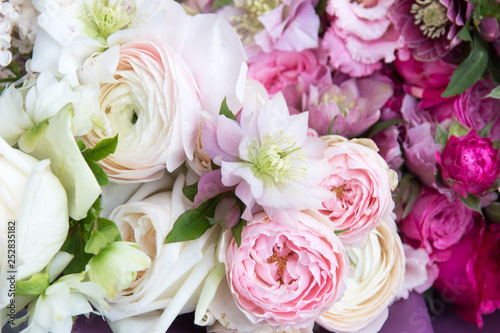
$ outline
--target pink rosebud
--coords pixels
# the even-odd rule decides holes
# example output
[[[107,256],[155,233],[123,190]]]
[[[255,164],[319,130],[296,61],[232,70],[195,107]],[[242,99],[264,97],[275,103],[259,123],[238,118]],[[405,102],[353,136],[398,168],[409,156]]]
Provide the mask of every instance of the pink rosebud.
[[[482,138],[478,136],[476,132],[472,130],[468,135],[456,138],[453,134],[446,144],[442,153],[436,152],[436,159],[442,174],[443,178],[448,185],[464,198],[468,193],[481,195],[493,186],[500,173],[499,151],[493,147],[492,141],[488,138]]]
[[[485,17],[480,21],[479,28],[479,32],[482,38],[487,41],[489,42],[493,42],[494,41],[500,37],[500,31],[498,22],[496,18],[492,17]]]
[[[229,287],[237,305],[250,321],[255,324],[259,323],[297,328],[308,326],[319,316],[328,310],[342,294],[348,266],[347,255],[339,239],[327,225],[328,220],[316,211],[292,212],[283,216],[268,216],[262,213],[255,215],[255,219],[244,228],[241,235],[241,244],[239,248],[234,239],[230,241],[226,253],[226,270]]]

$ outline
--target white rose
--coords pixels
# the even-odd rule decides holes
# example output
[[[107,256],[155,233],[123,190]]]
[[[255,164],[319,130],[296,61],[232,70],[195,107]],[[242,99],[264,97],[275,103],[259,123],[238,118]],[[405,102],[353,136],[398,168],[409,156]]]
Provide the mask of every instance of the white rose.
[[[395,222],[391,217],[382,221],[375,230],[370,233],[364,249],[353,248],[347,250],[348,254],[355,269],[353,276],[346,279],[346,289],[342,298],[327,312],[315,321],[326,329],[337,332],[361,332],[366,333],[379,331],[388,316],[388,306],[393,302],[397,292],[403,283],[405,271],[405,256],[401,240],[397,233]]]
[[[23,279],[43,269],[51,260],[65,241],[68,232],[69,224],[67,199],[65,191],[58,178],[54,176],[50,169],[48,160],[38,161],[32,157],[16,149],[11,148],[4,140],[0,138],[0,255],[0,268],[4,274],[8,270],[17,270],[17,280]],[[11,269],[7,256],[7,246],[13,238],[10,233],[15,230],[15,261],[16,269]],[[0,308],[5,306],[7,291],[3,289],[8,288],[2,274],[0,286]]]
[[[178,243],[164,244],[165,237],[171,229],[178,216],[188,208],[189,202],[182,192],[185,176],[181,174],[176,180],[172,190],[158,193],[159,188],[154,186],[155,183],[147,183],[137,191],[138,195],[133,195],[127,203],[117,207],[109,217],[116,223],[124,241],[134,242],[141,245],[142,249],[152,260],[151,266],[138,274],[138,278],[126,289],[119,293],[110,303],[110,310],[106,315],[115,332],[152,332],[164,332],[178,314],[193,311],[197,303],[203,282],[211,269],[215,266],[215,250],[218,239],[217,227],[213,227],[201,237],[192,241]],[[151,197],[142,188],[151,189]]]

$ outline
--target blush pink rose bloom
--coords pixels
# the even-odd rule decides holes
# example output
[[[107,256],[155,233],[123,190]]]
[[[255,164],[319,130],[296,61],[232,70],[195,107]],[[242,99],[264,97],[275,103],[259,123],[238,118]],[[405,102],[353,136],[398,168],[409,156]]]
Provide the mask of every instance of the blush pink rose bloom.
[[[327,136],[323,137],[329,144],[323,154],[323,159],[329,162],[334,168],[332,172],[322,183],[323,187],[333,192],[335,197],[322,203],[324,208],[321,212],[330,219],[335,230],[346,230],[338,235],[346,246],[363,246],[370,232],[376,228],[381,219],[388,217],[394,208],[394,204],[391,191],[395,189],[398,178],[397,174],[389,168],[383,158],[377,153],[378,149],[373,141],[366,139],[354,139],[350,141],[338,136]]]
[[[451,258],[447,261],[439,264],[439,276],[433,286],[448,300],[454,303],[456,312],[464,319],[482,328],[484,323],[482,316],[493,312],[500,307],[500,289],[498,285],[500,268],[498,260],[500,253],[500,225],[494,223],[487,226],[484,220],[476,221],[473,229],[463,237],[461,241],[451,248],[452,252]]]
[[[410,212],[400,223],[400,228],[405,242],[417,248],[424,248],[429,254],[432,261],[446,261],[452,253],[448,250],[451,246],[459,242],[462,237],[472,226],[474,219],[473,212],[463,204],[456,195],[451,201],[445,196],[427,187],[423,187]]]
[[[387,16],[388,9],[396,0],[366,0],[362,1],[336,0],[329,0],[327,4],[326,11],[331,18],[331,27],[327,30],[322,43],[323,48],[328,51],[331,58],[330,63],[332,67],[350,75],[354,77],[359,77],[369,75],[382,67],[381,60],[389,63],[395,60],[395,49],[404,46],[403,40]]]
[[[248,76],[262,83],[271,97],[279,91],[288,86],[297,84],[300,79],[303,84],[308,85],[315,80],[317,76],[324,72],[323,67],[326,68],[326,66],[322,65],[316,54],[310,50],[305,50],[301,52],[291,51],[277,51],[270,53],[260,53],[255,56],[250,58],[248,62]]]
[[[302,212],[290,212],[285,215],[268,216],[260,213],[242,230],[240,247],[233,238],[227,247],[226,266],[226,274],[230,290],[238,307],[253,324],[259,323],[296,328],[308,326],[319,316],[329,309],[342,294],[344,287],[344,281],[348,268],[348,258],[340,240],[328,226],[328,220],[316,211],[306,211]]]
[[[472,130],[465,136],[461,137],[451,136],[445,146],[442,153],[436,152],[436,159],[442,174],[444,181],[454,190],[463,197],[466,197],[468,193],[479,195],[483,194],[492,187],[500,174],[500,169],[499,150],[494,148],[492,141],[488,138],[479,137],[476,132]]]

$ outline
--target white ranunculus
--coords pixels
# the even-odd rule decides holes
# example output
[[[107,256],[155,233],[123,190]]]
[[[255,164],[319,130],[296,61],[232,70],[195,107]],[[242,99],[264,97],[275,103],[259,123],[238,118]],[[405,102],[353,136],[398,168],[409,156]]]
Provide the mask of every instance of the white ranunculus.
[[[16,149],[10,147],[4,140],[0,138],[0,247],[1,245],[0,269],[5,272],[9,263],[7,259],[7,249],[9,234],[14,224],[9,221],[15,222],[16,267],[18,280],[28,277],[44,268],[59,250],[66,238],[69,226],[67,199],[65,191],[58,178],[55,177],[50,168],[48,160],[38,161],[32,157]],[[4,297],[7,293],[4,278],[0,282],[0,296]],[[5,299],[0,297],[0,309],[6,305]]]
[[[331,309],[316,320],[317,323],[329,330],[341,333],[346,332],[361,332],[365,333],[378,332],[387,318],[388,314],[388,306],[394,301],[396,294],[403,283],[405,271],[405,255],[400,237],[397,233],[397,229],[393,217],[382,220],[374,231],[370,233],[364,249],[354,248],[346,250],[355,269],[352,277],[346,278],[346,289],[343,296]]]
[[[210,271],[215,265],[215,250],[218,239],[217,227],[212,228],[197,240],[178,243],[163,244],[166,236],[171,229],[178,216],[186,210],[190,204],[182,192],[185,176],[181,174],[176,180],[172,190],[158,192],[159,188],[154,186],[156,182],[144,184],[126,203],[117,207],[109,217],[116,223],[124,241],[134,242],[141,245],[142,249],[152,260],[151,266],[138,274],[138,278],[126,289],[119,293],[110,303],[110,310],[106,316],[115,332],[138,332],[165,331],[178,314],[194,310],[201,291],[201,285]]]

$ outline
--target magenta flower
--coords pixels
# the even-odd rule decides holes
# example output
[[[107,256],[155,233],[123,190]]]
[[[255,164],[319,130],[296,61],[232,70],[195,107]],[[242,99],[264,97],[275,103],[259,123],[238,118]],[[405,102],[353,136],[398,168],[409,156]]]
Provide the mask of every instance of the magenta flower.
[[[483,138],[478,136],[473,129],[468,135],[461,137],[457,137],[452,135],[446,144],[442,153],[436,152],[436,159],[442,174],[444,181],[462,197],[466,197],[468,193],[479,195],[483,194],[493,186],[500,173],[500,169],[499,150],[495,149],[492,142],[489,138]]]

